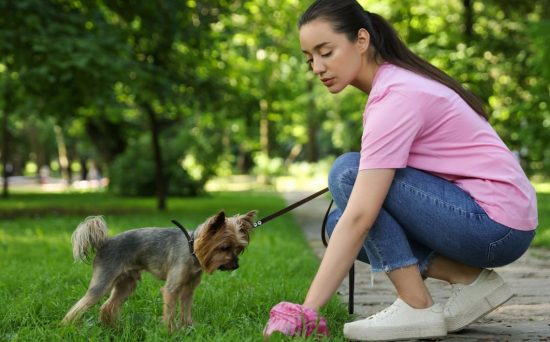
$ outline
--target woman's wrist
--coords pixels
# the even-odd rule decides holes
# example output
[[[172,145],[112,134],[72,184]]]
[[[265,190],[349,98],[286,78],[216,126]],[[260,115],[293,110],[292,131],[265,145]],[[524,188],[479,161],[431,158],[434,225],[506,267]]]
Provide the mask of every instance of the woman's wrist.
[[[308,309],[310,309],[316,312],[319,312],[320,306],[315,304],[311,302],[306,300],[302,305],[304,307]]]

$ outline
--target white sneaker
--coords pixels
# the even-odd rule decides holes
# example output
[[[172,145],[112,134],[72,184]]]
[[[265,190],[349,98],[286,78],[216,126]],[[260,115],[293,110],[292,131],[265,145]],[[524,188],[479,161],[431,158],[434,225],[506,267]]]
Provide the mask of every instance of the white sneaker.
[[[391,341],[401,339],[440,337],[446,335],[446,329],[443,308],[440,304],[435,304],[429,308],[423,309],[416,309],[411,307],[402,300],[399,297],[393,304],[380,312],[365,319],[344,324],[344,335],[347,339],[366,341]]]
[[[458,331],[492,311],[510,299],[513,295],[512,291],[504,281],[495,271],[483,269],[477,279],[471,285],[454,284],[451,296],[445,305],[444,309],[444,313],[448,332]]]

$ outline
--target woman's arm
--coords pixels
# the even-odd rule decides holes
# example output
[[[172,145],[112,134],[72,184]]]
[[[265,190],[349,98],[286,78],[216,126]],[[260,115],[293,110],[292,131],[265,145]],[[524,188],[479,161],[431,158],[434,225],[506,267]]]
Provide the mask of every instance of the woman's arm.
[[[395,173],[395,169],[376,169],[374,170],[363,170],[359,172],[348,203],[332,235],[317,273],[310,287],[303,305],[314,310],[318,311],[320,307],[327,303],[343,280],[357,256],[371,227],[376,219],[392,182]]]

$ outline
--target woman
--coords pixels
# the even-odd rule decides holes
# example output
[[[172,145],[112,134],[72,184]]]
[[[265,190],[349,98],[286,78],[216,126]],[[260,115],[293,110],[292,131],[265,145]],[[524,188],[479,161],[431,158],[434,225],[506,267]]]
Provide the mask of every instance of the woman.
[[[410,51],[387,22],[377,14],[366,12],[355,0],[318,0],[311,5],[299,21],[301,48],[311,68],[331,93],[338,93],[350,84],[369,95],[364,113],[361,153],[347,153],[336,159],[329,175],[329,189],[338,208],[329,215],[328,226],[330,241],[318,271],[302,305],[282,303],[273,308],[265,333],[266,337],[276,330],[292,335],[307,326],[307,332],[318,318],[317,313],[337,289],[356,258],[369,263],[374,271],[385,271],[399,296],[391,306],[366,319],[344,324],[344,336],[357,340],[382,340],[435,337],[459,330],[506,302],[513,294],[496,271],[487,269],[508,264],[519,258],[528,249],[538,222],[535,192],[516,159],[488,123],[481,102],[457,82]],[[453,283],[453,293],[445,305],[434,303],[423,280],[429,277]]]

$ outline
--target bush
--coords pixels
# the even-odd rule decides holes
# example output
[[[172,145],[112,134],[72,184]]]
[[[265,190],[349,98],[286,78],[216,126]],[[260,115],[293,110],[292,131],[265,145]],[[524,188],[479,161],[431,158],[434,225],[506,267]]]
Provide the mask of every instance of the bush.
[[[279,176],[285,173],[285,169],[284,160],[281,158],[269,158],[266,154],[261,152],[257,152],[254,156],[254,163],[255,165],[252,171],[255,175],[271,177],[274,176]]]
[[[126,196],[150,196],[155,195],[156,191],[154,158],[153,158],[150,138],[147,136],[141,138],[134,143],[129,145],[125,152],[118,157],[110,168],[110,173],[109,190],[115,194]],[[167,194],[178,196],[197,196],[202,190],[206,181],[206,177],[197,179],[192,177],[182,164],[183,152],[173,144],[162,144],[162,150],[164,162],[164,178],[167,183]]]

